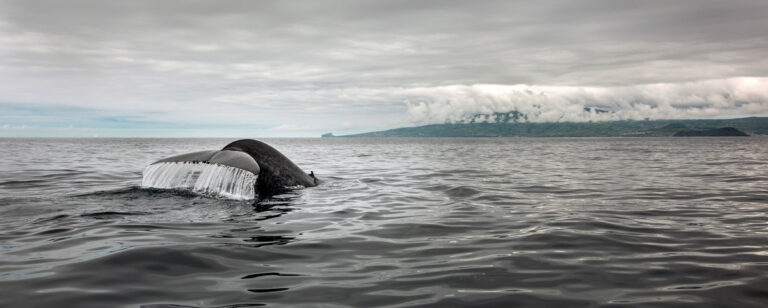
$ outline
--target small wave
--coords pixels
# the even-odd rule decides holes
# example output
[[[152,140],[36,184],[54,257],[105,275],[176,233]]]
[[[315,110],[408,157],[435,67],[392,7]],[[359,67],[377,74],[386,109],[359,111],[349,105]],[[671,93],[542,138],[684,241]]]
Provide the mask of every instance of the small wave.
[[[191,191],[182,189],[169,189],[151,188],[136,186],[132,186],[128,187],[108,190],[103,190],[79,194],[70,195],[73,197],[100,197],[121,196],[130,199],[149,197],[172,197],[193,198],[197,198],[205,195]]]
[[[265,289],[248,289],[249,292],[258,293],[262,293],[277,292],[289,290],[289,288],[269,288]]]
[[[41,218],[36,220],[35,223],[40,223],[54,221],[70,217],[70,215],[65,214],[61,214],[51,217]]]
[[[476,189],[470,187],[464,186],[458,186],[460,187],[456,187],[446,190],[445,192],[448,196],[456,198],[465,198],[473,196],[482,193]]]
[[[38,179],[34,180],[14,180],[10,181],[0,182],[0,186],[8,186],[12,188],[13,187],[28,187],[31,185],[46,183],[48,182],[48,180],[42,179]]]
[[[271,205],[290,204],[291,200],[295,199],[298,195],[292,195],[286,194],[275,196],[270,196],[263,199],[257,194],[255,198],[250,199],[232,198],[221,194],[195,191],[182,188],[167,188],[169,189],[135,186],[107,190],[103,190],[69,195],[69,197],[77,198],[98,197],[134,199],[149,198],[181,198],[190,199],[203,198],[217,200],[244,201],[255,201],[260,204],[262,203]]]
[[[81,213],[80,217],[87,217],[99,219],[107,219],[114,218],[122,216],[148,215],[150,213],[142,212],[127,212],[109,211],[105,211],[103,212],[98,212],[82,214]]]
[[[242,277],[241,279],[250,279],[267,276],[271,276],[290,277],[296,277],[301,276],[303,275],[295,274],[286,274],[275,272],[268,272],[266,273],[260,273],[247,275]]]

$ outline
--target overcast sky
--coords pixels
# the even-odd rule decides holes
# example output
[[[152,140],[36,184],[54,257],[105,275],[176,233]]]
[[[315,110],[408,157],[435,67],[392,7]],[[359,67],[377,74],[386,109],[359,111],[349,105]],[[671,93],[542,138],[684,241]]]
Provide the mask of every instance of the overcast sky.
[[[724,118],[768,115],[768,1],[286,1],[68,1],[0,0],[0,136],[224,136],[231,137],[318,136],[326,131],[341,134],[461,120],[478,113],[521,111],[532,121],[565,121],[684,118]],[[584,111],[584,107],[598,107],[611,112],[598,114]]]

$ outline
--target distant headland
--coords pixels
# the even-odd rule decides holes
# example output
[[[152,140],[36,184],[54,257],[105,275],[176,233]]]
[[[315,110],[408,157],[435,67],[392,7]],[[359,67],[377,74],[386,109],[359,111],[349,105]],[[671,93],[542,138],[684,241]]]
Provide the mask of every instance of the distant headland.
[[[489,117],[495,121],[460,123],[450,123],[398,128],[388,130],[349,135],[337,136],[331,133],[322,134],[323,138],[338,137],[661,137],[670,136],[681,137],[704,136],[735,136],[768,135],[768,117],[754,117],[731,119],[658,120],[586,122],[565,122],[543,123],[524,122],[520,120],[518,114],[495,114]]]
[[[721,128],[709,129],[687,130],[683,130],[676,133],[672,136],[679,137],[685,137],[708,136],[749,136],[749,135],[735,128],[731,127],[723,127]]]

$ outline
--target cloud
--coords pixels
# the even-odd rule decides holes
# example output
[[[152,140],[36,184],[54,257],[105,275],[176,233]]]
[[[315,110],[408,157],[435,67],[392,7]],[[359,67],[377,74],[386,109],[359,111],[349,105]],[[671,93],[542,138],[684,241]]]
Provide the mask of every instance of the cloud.
[[[0,129],[5,130],[25,130],[30,129],[35,127],[27,125],[21,124],[23,125],[16,125],[4,124],[0,126]]]
[[[768,115],[768,78],[748,77],[680,83],[666,83],[618,87],[591,87],[481,84],[468,86],[463,85],[408,89],[403,91],[418,98],[407,102],[409,116],[414,123],[436,123],[466,121],[478,114],[517,111],[526,115],[529,122],[544,122],[663,119],[708,118],[717,118],[756,115]],[[596,112],[600,109],[609,112]]]
[[[733,78],[675,83],[661,83],[626,86],[567,86],[482,84],[415,87],[354,88],[334,89],[298,89],[277,93],[269,90],[221,97],[220,101],[260,104],[259,101],[280,99],[293,102],[316,103],[323,111],[342,112],[348,108],[367,109],[373,112],[394,109],[394,105],[403,105],[410,124],[420,124],[465,121],[477,114],[517,111],[524,113],[531,122],[666,119],[738,117],[760,115],[768,115],[768,78],[750,77]],[[595,112],[599,109],[609,112]]]
[[[275,127],[269,128],[269,130],[274,131],[280,131],[284,132],[289,131],[287,132],[298,131],[308,131],[313,129],[313,128],[309,126],[293,125],[286,124],[282,124],[280,125]]]
[[[537,120],[669,117],[721,117],[766,114],[762,93],[739,83],[754,75],[762,87],[768,74],[768,33],[765,29],[768,2],[762,1],[573,1],[522,2],[516,1],[383,1],[361,2],[331,1],[174,1],[5,0],[0,2],[0,103],[47,107],[44,121],[52,123],[78,122],[76,113],[56,113],[57,108],[83,108],[105,117],[123,117],[133,121],[86,121],[94,126],[146,129],[153,122],[169,124],[154,126],[162,136],[162,129],[200,129],[245,132],[318,134],[347,120],[356,123],[359,131],[438,121],[453,121],[475,112],[524,108]],[[599,105],[614,111],[609,114],[587,115],[580,106]],[[308,131],[269,130],[282,125],[307,126]],[[32,114],[24,114],[24,123],[35,125]]]

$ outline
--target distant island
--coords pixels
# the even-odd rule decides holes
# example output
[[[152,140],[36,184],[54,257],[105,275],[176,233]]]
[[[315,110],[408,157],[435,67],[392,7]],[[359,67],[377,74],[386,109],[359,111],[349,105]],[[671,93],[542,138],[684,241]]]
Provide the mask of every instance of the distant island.
[[[749,135],[735,128],[731,127],[724,127],[722,128],[711,129],[695,130],[683,130],[676,133],[672,136],[679,137],[685,137],[708,136],[749,136]]]
[[[335,136],[331,133],[326,133],[321,137],[479,137],[653,137],[676,136],[680,137],[689,136],[733,136],[768,135],[768,117],[754,117],[731,119],[662,120],[658,120],[587,122],[566,122],[540,123],[526,122],[524,117],[515,112],[505,113],[497,113],[487,116],[491,121],[478,122],[434,124],[415,127],[406,127],[374,132],[339,136]]]

